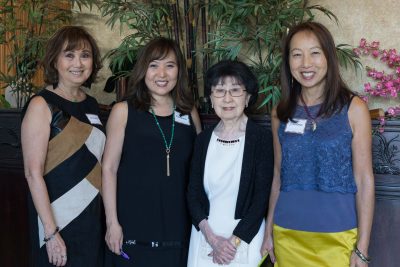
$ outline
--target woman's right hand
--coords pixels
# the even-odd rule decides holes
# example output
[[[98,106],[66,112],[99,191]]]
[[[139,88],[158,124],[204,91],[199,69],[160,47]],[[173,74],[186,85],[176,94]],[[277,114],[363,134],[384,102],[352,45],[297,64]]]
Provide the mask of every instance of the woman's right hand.
[[[210,241],[209,243],[213,250],[211,254],[213,258],[213,262],[219,264],[228,264],[235,258],[236,252],[236,248],[232,243],[230,239],[231,238],[225,238],[221,236],[215,235],[214,236]]]
[[[121,247],[122,249],[123,237],[123,233],[121,225],[119,223],[115,223],[108,226],[107,225],[107,229],[105,239],[107,245],[112,252],[118,255],[120,255]]]
[[[49,262],[50,263],[56,266],[65,266],[67,262],[67,255],[66,246],[60,234],[56,233],[53,238],[46,242],[46,248],[48,256]]]
[[[266,233],[264,237],[264,238],[260,251],[262,257],[267,253],[268,253],[272,262],[273,263],[277,262],[274,254],[273,238],[272,234],[268,234]]]

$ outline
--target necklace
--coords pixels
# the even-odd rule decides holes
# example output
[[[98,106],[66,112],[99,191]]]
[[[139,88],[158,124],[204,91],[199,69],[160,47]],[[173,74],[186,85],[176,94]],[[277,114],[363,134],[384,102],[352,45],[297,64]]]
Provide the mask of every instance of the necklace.
[[[171,137],[169,143],[170,144],[168,144],[164,133],[162,129],[156,116],[152,107],[150,107],[150,110],[153,116],[162,136],[164,141],[166,154],[167,168],[167,176],[170,176],[170,163],[169,161],[170,157],[170,153],[173,139],[174,135],[175,121],[175,111],[176,107],[174,103],[172,115],[172,120]]]
[[[223,139],[217,138],[217,142],[221,143],[223,145],[227,146],[231,146],[240,141],[240,139],[229,140],[225,140]]]
[[[314,117],[311,114],[309,110],[307,105],[306,105],[302,95],[300,92],[300,99],[303,105],[303,107],[306,113],[308,118],[311,120],[312,126],[312,131],[314,132],[317,128],[317,124],[316,120],[318,116]]]

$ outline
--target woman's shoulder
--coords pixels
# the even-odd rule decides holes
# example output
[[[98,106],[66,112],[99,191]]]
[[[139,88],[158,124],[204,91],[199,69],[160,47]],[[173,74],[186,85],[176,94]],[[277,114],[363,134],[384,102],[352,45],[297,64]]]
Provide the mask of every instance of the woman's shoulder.
[[[128,105],[127,101],[121,101],[123,102],[118,102],[113,105],[111,112],[112,115],[116,116],[120,116],[127,115],[128,111]]]
[[[349,112],[356,111],[368,111],[368,108],[366,102],[360,98],[361,97],[354,95],[356,96],[353,96],[349,104],[348,105]]]
[[[368,107],[366,103],[360,97],[356,96],[354,96],[348,107],[348,116],[351,124],[356,123],[363,120],[370,120],[370,117]]]

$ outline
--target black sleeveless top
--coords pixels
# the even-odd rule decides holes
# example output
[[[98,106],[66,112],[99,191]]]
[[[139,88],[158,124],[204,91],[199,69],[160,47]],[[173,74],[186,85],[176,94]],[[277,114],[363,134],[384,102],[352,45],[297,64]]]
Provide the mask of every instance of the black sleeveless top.
[[[177,110],[175,114],[166,117],[156,116],[159,122],[168,144],[171,136],[172,116],[175,116],[175,131],[170,154],[170,176],[167,176],[167,163],[164,140],[152,114],[146,111],[139,111],[128,104],[128,116],[122,153],[117,178],[117,196],[118,218],[123,230],[124,240],[137,240],[146,242],[153,241],[177,241],[183,244],[183,252],[174,254],[180,259],[172,259],[166,260],[165,256],[157,256],[157,250],[154,250],[154,257],[146,259],[146,266],[155,266],[186,266],[186,256],[190,232],[190,222],[186,202],[186,192],[188,181],[190,163],[193,145],[196,134],[190,114],[184,115]],[[141,252],[130,256],[140,263]],[[158,257],[160,262],[156,263],[157,259],[152,259]]]

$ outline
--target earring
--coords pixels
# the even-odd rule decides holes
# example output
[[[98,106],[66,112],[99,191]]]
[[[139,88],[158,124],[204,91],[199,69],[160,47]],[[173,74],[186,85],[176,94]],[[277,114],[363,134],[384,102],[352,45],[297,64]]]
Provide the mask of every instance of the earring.
[[[295,88],[294,87],[294,80],[292,75],[291,80],[291,89]]]

